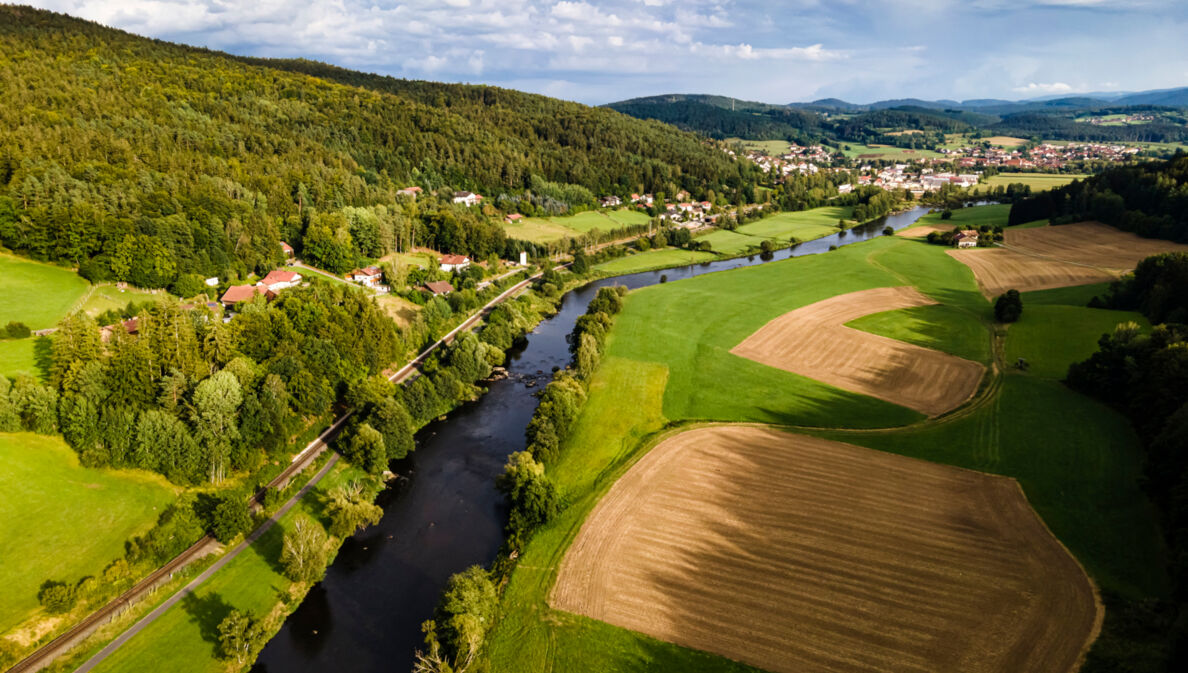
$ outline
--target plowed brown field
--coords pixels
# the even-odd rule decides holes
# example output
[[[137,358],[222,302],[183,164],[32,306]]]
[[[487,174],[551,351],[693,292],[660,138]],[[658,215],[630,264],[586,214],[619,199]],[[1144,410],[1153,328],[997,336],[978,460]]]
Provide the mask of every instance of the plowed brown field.
[[[1153,239],[1147,239],[1095,222],[1016,230],[1007,229],[1005,235],[1005,249],[984,249],[950,250],[949,254],[971,268],[985,296],[993,298],[1009,289],[1029,291],[1109,281],[1130,270],[1143,258],[1162,252],[1179,251],[1188,252],[1188,245]]]
[[[1085,572],[1043,525],[1014,481],[826,440],[737,425],[688,431],[659,443],[616,483],[588,517],[562,562],[550,600],[551,606],[774,671],[794,673],[881,671],[900,673],[1062,672],[1074,669],[1100,623],[1100,607]]]
[[[909,286],[867,290],[838,296],[790,312],[771,321],[731,350],[733,354],[821,381],[837,387],[886,400],[932,416],[948,411],[969,399],[976,390],[984,369],[980,364],[938,351],[845,327],[844,323],[872,313],[936,303]]]
[[[938,232],[951,231],[952,227],[946,228],[938,226],[926,225],[917,225],[897,232],[899,236],[911,238],[925,238],[930,233],[935,231]]]

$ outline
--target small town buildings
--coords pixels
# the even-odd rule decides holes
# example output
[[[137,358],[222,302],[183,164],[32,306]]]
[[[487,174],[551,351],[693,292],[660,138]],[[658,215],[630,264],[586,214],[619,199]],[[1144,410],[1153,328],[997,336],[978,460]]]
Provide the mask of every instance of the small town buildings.
[[[107,325],[100,328],[100,333],[101,341],[105,343],[111,339],[115,331],[117,324],[122,324],[125,332],[129,335],[138,335],[138,320],[136,317],[111,325]]]
[[[505,216],[505,222],[509,224],[514,224],[523,220],[525,216],[519,213],[512,213]]]
[[[403,188],[397,191],[397,194],[403,196],[408,196],[415,199],[419,194],[423,191],[421,187],[417,186],[411,186],[409,187]]]
[[[450,272],[463,270],[469,266],[471,262],[470,258],[462,255],[447,254],[442,256],[440,263],[441,271]]]
[[[262,286],[275,293],[281,290],[290,288],[299,284],[302,280],[302,276],[295,272],[281,270],[277,269],[270,272],[256,284]]]
[[[220,299],[221,303],[227,307],[232,307],[242,302],[247,301],[253,298],[257,295],[263,295],[269,300],[273,299],[277,295],[273,291],[262,285],[243,285],[231,286],[223,295]]]
[[[964,230],[954,235],[953,240],[958,248],[969,248],[976,247],[979,239],[979,232],[975,230]]]
[[[382,270],[375,266],[369,266],[361,269],[356,269],[351,272],[349,276],[351,280],[367,287],[376,288],[382,283]]]
[[[622,201],[620,197],[611,195],[613,196],[600,197],[599,201],[600,205],[605,208],[610,207],[616,207],[621,205]]]
[[[431,281],[424,284],[424,289],[435,296],[444,296],[454,291],[453,285],[446,281]]]
[[[290,245],[283,241],[281,241],[280,246],[284,255],[286,259],[291,259],[295,257],[295,251]]]
[[[852,192],[854,185],[847,183],[838,186],[838,191],[839,195],[847,194]]]
[[[453,203],[458,204],[463,204],[469,207],[476,205],[482,200],[483,196],[467,191],[455,191],[453,197]]]

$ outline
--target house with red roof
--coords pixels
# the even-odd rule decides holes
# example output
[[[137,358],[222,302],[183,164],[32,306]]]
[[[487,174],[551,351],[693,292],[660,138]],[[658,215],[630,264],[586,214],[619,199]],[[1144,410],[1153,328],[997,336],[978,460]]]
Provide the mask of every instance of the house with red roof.
[[[517,213],[512,213],[505,216],[505,222],[509,224],[513,224],[520,221],[524,219],[524,215]]]
[[[223,305],[228,307],[232,307],[242,302],[250,300],[258,295],[264,295],[268,300],[275,299],[276,293],[261,285],[238,285],[229,287],[220,300]]]
[[[425,283],[424,288],[427,291],[436,296],[444,296],[454,291],[453,285],[446,281],[432,281]]]
[[[446,254],[441,257],[440,264],[441,271],[450,272],[463,270],[469,266],[471,262],[470,258],[462,255]]]
[[[298,285],[302,281],[302,276],[296,272],[281,270],[277,269],[270,272],[256,284],[262,286],[275,293]]]
[[[483,196],[467,191],[456,191],[453,195],[453,203],[457,204],[461,203],[469,207],[476,205],[482,200]]]
[[[398,195],[409,196],[415,199],[419,194],[423,191],[421,187],[417,186],[411,186],[398,190],[397,193]]]
[[[979,239],[979,232],[975,230],[964,230],[954,235],[953,240],[958,248],[969,248],[976,247]]]
[[[367,287],[376,288],[382,283],[382,270],[375,266],[369,266],[361,269],[356,269],[351,272],[349,276],[351,280]]]
[[[287,260],[295,257],[295,251],[290,245],[283,241],[281,241],[280,246]]]

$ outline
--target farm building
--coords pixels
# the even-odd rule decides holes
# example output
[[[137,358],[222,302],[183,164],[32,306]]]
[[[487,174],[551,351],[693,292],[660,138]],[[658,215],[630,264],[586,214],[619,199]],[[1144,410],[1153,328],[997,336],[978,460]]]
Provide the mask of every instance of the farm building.
[[[469,266],[471,261],[468,257],[461,255],[447,254],[442,256],[440,263],[441,271],[450,272],[463,270]]]
[[[975,230],[963,230],[954,236],[953,240],[958,248],[969,248],[976,247],[979,239],[979,233]]]
[[[280,246],[284,255],[286,259],[290,259],[294,258],[295,254],[294,249],[290,245],[283,241],[280,241]]]
[[[505,216],[505,222],[509,224],[513,224],[522,220],[523,220],[524,216],[518,213],[512,213]]]
[[[398,190],[396,194],[404,196],[409,196],[415,199],[419,193],[423,191],[421,187],[417,186],[411,186]]]
[[[253,298],[257,295],[263,295],[270,300],[276,297],[275,292],[262,285],[239,285],[237,286],[231,286],[220,299],[221,302],[224,306],[231,307]]]

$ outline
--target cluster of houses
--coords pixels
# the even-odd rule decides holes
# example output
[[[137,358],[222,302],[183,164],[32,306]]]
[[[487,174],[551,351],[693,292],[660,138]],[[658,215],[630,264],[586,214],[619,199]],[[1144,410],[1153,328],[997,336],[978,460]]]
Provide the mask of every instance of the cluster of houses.
[[[1005,148],[972,146],[953,150],[943,149],[939,150],[946,157],[935,161],[954,162],[961,167],[988,166],[1016,169],[1061,169],[1070,163],[1090,160],[1120,163],[1133,159],[1142,149],[1121,144],[1085,143],[1054,144],[1044,143],[1030,149]]]
[[[228,288],[220,298],[220,302],[226,307],[231,308],[256,296],[263,295],[269,300],[274,299],[280,291],[299,285],[302,281],[302,275],[293,271],[278,269],[270,272],[254,284],[235,285]]]
[[[858,181],[859,186],[872,185],[888,190],[907,189],[917,197],[927,192],[936,191],[947,185],[965,188],[978,184],[980,174],[955,174],[948,172],[937,173],[927,168],[918,168],[910,164],[896,164],[876,171],[869,166],[861,166]],[[853,185],[844,184],[839,186],[839,194],[845,194],[853,190]]]
[[[807,146],[790,145],[788,151],[778,156],[770,156],[762,152],[753,150],[747,151],[744,156],[757,165],[765,172],[785,176],[795,173],[800,174],[816,174],[833,163],[835,155],[830,153],[825,147],[819,145]]]

